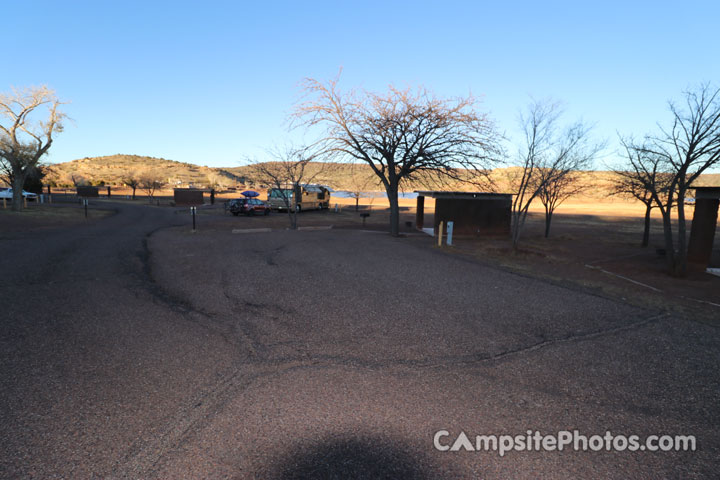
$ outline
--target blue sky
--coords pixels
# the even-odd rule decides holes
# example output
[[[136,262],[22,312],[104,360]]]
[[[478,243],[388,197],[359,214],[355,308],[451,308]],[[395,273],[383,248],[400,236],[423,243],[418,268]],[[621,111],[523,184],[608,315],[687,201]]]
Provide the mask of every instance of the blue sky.
[[[301,140],[301,131],[288,132],[287,118],[299,96],[298,84],[305,76],[328,80],[342,67],[341,87],[383,90],[390,84],[401,86],[426,86],[440,96],[478,95],[498,126],[510,135],[517,129],[517,113],[531,98],[553,97],[565,103],[567,121],[580,117],[596,124],[597,135],[615,141],[617,131],[640,135],[667,118],[666,102],[688,87],[703,81],[720,82],[719,39],[716,28],[720,1],[651,2],[452,2],[212,2],[79,2],[70,0],[63,2],[8,2],[3,7],[4,62],[0,75],[0,92],[15,86],[48,84],[69,104],[65,108],[72,120],[56,141],[47,160],[54,162],[119,153],[147,155],[212,166],[236,166],[248,157],[262,158],[267,148],[290,139]]]

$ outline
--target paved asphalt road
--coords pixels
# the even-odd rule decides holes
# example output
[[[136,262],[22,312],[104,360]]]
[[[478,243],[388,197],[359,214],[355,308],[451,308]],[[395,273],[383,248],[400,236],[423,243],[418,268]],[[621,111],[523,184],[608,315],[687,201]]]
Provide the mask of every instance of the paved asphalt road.
[[[717,328],[506,272],[429,248],[425,237],[393,239],[383,234],[346,230],[230,234],[230,227],[189,232],[186,219],[165,208],[117,205],[119,213],[88,226],[33,235],[1,232],[0,326],[0,478],[601,478],[715,478],[720,456],[720,333]],[[531,429],[549,433],[578,429],[581,434],[696,435],[696,452],[511,452],[437,451],[432,444],[435,432],[447,429],[449,444],[463,431],[474,441],[476,435],[520,435]]]

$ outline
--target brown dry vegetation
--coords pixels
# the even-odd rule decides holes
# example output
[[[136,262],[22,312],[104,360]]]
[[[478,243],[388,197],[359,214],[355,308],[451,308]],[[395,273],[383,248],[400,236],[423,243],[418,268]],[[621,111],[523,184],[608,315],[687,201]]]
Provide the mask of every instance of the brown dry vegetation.
[[[260,187],[251,179],[251,166],[239,166],[227,168],[215,168],[151,157],[131,155],[113,155],[101,157],[85,158],[52,165],[46,180],[58,186],[72,186],[72,177],[81,178],[94,185],[123,185],[125,179],[134,174],[139,175],[146,171],[162,171],[164,175],[163,181],[173,186],[177,181],[183,186],[190,184],[197,186],[206,186],[212,182],[224,184],[224,186],[248,185]],[[382,190],[375,176],[368,166],[336,163],[323,164],[319,163],[311,163],[308,167],[308,176],[313,178],[316,183],[326,184],[337,190],[356,190],[358,185],[370,185],[364,190],[377,191]],[[581,172],[581,182],[587,186],[585,197],[602,199],[606,198],[610,190],[613,173],[605,171]],[[508,192],[507,168],[500,168],[492,171],[490,176],[495,184],[495,191]],[[445,190],[477,190],[473,187],[454,180],[435,187]],[[408,191],[433,187],[430,182],[418,179],[405,185],[403,190]],[[708,174],[701,177],[699,184],[720,184],[720,174]]]
[[[131,176],[139,176],[148,171],[162,171],[168,182],[180,182],[185,185],[189,184],[204,185],[208,182],[208,176],[217,175],[227,178],[228,182],[234,182],[238,181],[225,169],[213,168],[159,158],[142,156],[117,154],[109,156],[97,157],[88,157],[67,162],[50,165],[50,172],[47,176],[47,180],[59,186],[73,186],[72,177],[83,179],[89,183],[96,185],[101,183],[109,185],[123,185],[125,179]]]

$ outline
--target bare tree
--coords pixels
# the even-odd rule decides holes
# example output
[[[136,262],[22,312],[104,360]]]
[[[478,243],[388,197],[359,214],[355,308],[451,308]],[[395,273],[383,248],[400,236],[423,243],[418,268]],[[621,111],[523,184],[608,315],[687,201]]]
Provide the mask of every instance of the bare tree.
[[[634,153],[632,158],[640,158],[634,164],[630,158],[630,171],[639,169],[647,175],[649,171],[648,162],[652,165],[657,163],[659,171],[669,175],[667,182],[653,183],[649,185],[650,193],[662,215],[666,257],[669,271],[676,276],[684,276],[687,272],[687,231],[685,211],[685,198],[694,181],[704,172],[720,164],[720,88],[713,87],[709,84],[703,84],[693,90],[684,92],[684,105],[680,106],[672,102],[668,103],[672,119],[669,128],[659,127],[659,133],[647,136],[642,144],[628,145]],[[677,207],[677,237],[673,233],[673,219],[672,210]]]
[[[390,87],[387,93],[356,92],[340,93],[337,77],[326,83],[307,78],[303,84],[307,100],[296,107],[295,119],[300,125],[325,127],[325,135],[321,142],[324,148],[354,161],[367,163],[383,184],[390,204],[390,234],[399,235],[399,210],[398,193],[403,183],[423,172],[431,172],[450,177],[458,177],[468,170],[476,174],[473,180],[479,184],[489,185],[488,168],[496,162],[499,156],[499,142],[494,126],[487,116],[476,112],[477,101],[472,96],[451,100],[439,99],[425,89],[411,90],[400,90]]]
[[[63,171],[54,171],[53,175],[58,186],[67,187],[88,185],[89,183],[87,179],[83,176],[79,174],[71,172]]]
[[[228,176],[225,175],[219,171],[212,171],[207,174],[207,184],[208,188],[213,189],[224,190],[228,186],[229,180]]]
[[[580,177],[577,171],[566,171],[564,172],[555,172],[555,174],[541,175],[542,178],[540,191],[538,196],[545,210],[545,226],[544,237],[548,239],[554,210],[559,206],[567,199],[580,193],[586,188],[580,181]]]
[[[379,187],[379,182],[376,175],[369,169],[367,167],[359,169],[354,167],[352,170],[352,174],[347,184],[347,191],[351,197],[355,199],[355,211],[359,211],[359,199],[363,197],[370,188],[375,188]]]
[[[23,207],[22,192],[26,177],[30,171],[36,167],[42,156],[46,154],[53,141],[53,135],[63,130],[62,120],[66,117],[59,109],[61,103],[56,97],[53,91],[44,86],[18,90],[14,89],[8,94],[0,94],[0,157],[6,161],[12,171],[13,183],[13,210],[20,211]],[[37,118],[43,109],[47,109],[47,120],[42,121]]]
[[[136,194],[136,190],[140,185],[140,177],[136,174],[132,173],[122,180],[122,183],[132,189],[132,200],[135,200]]]
[[[524,136],[524,143],[519,151],[520,167],[511,170],[510,184],[514,194],[512,209],[512,247],[517,248],[531,204],[538,197],[545,207],[545,236],[548,236],[554,211],[563,201],[578,192],[578,171],[588,168],[598,154],[604,147],[604,143],[594,143],[591,138],[592,127],[581,121],[576,122],[565,129],[558,129],[558,123],[562,112],[557,102],[544,100],[530,102],[528,113],[521,116],[520,121]]]
[[[539,194],[542,187],[540,172],[547,162],[547,158],[550,154],[554,140],[556,123],[560,113],[558,104],[547,101],[533,102],[529,105],[527,114],[521,114],[520,122],[524,136],[524,144],[519,151],[520,166],[516,168],[511,168],[508,172],[510,187],[513,193],[512,214],[512,240],[513,248],[517,248],[522,231],[524,227],[531,204]]]
[[[611,194],[632,198],[641,202],[645,207],[643,236],[641,246],[648,247],[649,241],[652,209],[657,207],[653,195],[653,189],[665,204],[671,175],[659,171],[661,165],[656,156],[649,156],[642,151],[631,146],[633,141],[620,138],[620,140],[624,148],[624,154],[626,162],[622,169],[615,169],[612,180]]]
[[[598,154],[605,148],[605,142],[594,142],[591,137],[591,127],[580,120],[560,133],[547,165],[540,169],[540,185],[539,198],[544,207],[545,213],[545,239],[549,236],[553,213],[565,200],[582,192],[586,188],[581,181],[580,171],[590,168]]]
[[[311,183],[316,176],[320,173],[322,169],[314,169],[313,174],[308,167],[310,163],[321,158],[321,154],[308,147],[295,147],[290,144],[283,147],[276,147],[268,152],[273,159],[269,162],[253,162],[247,174],[255,183],[266,184],[270,186],[283,202],[287,211],[291,229],[297,229],[297,203],[298,186],[304,183]]]
[[[150,170],[145,172],[140,176],[139,181],[139,186],[146,192],[150,202],[152,201],[156,192],[164,186],[164,182],[160,173],[155,171]]]
[[[78,174],[70,174],[70,178],[72,183],[74,187],[91,185],[91,182],[83,176]]]

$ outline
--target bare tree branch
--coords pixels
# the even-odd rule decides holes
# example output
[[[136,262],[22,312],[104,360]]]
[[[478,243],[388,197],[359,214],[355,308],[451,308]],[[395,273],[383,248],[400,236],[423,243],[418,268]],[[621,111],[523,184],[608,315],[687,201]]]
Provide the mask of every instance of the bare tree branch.
[[[65,115],[59,109],[61,103],[47,86],[20,89],[12,89],[11,93],[0,94],[0,156],[9,167],[12,172],[13,182],[13,210],[20,211],[22,207],[22,191],[26,176],[38,165],[42,156],[46,154],[52,144],[55,133],[62,132]],[[47,121],[33,119],[41,113],[42,107],[46,107],[47,113]]]
[[[548,236],[553,213],[558,206],[569,197],[578,193],[582,187],[578,182],[577,172],[590,167],[599,153],[605,148],[604,142],[594,142],[591,136],[592,126],[580,121],[574,123],[563,130],[559,130],[558,123],[562,113],[559,103],[551,100],[531,101],[526,114],[521,114],[520,121],[525,143],[519,149],[520,166],[509,171],[509,182],[514,194],[512,209],[512,236],[513,248],[517,247],[532,202],[539,197],[545,208],[546,236]]]
[[[368,92],[339,92],[337,77],[324,84],[314,79],[306,79],[303,85],[307,100],[298,105],[294,113],[295,125],[325,128],[324,136],[319,143],[325,150],[358,162],[365,162],[380,180],[387,193],[391,209],[390,232],[396,236],[399,231],[399,211],[398,194],[403,183],[416,178],[444,177],[467,180],[490,187],[488,171],[500,158],[499,136],[488,116],[476,112],[477,102],[473,96],[454,99],[438,99],[425,89],[402,90],[392,87],[384,94]]]
[[[324,169],[318,167],[311,173],[308,167],[311,162],[315,162],[319,165],[326,166],[321,161],[325,157],[325,152],[311,146],[297,147],[289,144],[282,147],[276,147],[268,151],[273,160],[269,162],[253,161],[247,175],[256,182],[269,185],[273,191],[277,193],[284,204],[287,211],[291,229],[297,229],[297,198],[299,187],[303,184],[312,183]]]
[[[659,133],[647,136],[642,144],[631,143],[626,147],[633,153],[628,155],[629,170],[637,172],[650,179],[654,168],[663,174],[662,181],[648,180],[648,189],[655,203],[662,214],[666,256],[669,270],[676,276],[684,276],[687,272],[687,231],[685,211],[685,198],[694,181],[704,172],[720,165],[720,89],[706,83],[684,93],[685,104],[682,108],[670,101],[669,106],[672,121],[670,128],[659,127]],[[677,208],[677,237],[673,233],[672,214],[673,208]]]

